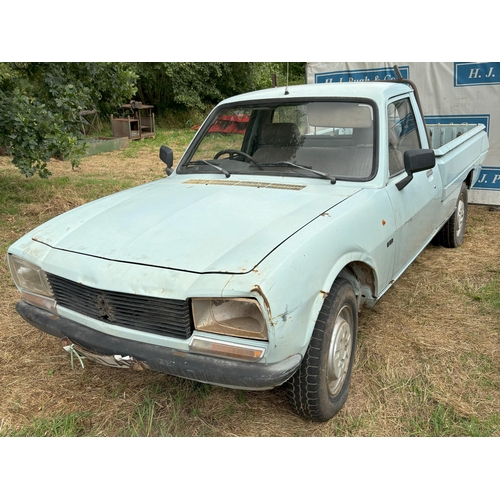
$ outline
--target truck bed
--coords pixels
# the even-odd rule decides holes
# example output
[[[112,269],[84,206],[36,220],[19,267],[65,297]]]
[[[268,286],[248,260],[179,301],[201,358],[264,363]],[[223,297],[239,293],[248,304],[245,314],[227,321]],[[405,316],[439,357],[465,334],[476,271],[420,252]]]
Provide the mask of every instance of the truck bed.
[[[470,124],[433,124],[431,125],[426,125],[431,141],[430,147],[436,151],[436,155],[444,154],[467,139],[461,136],[470,133],[467,137],[470,137],[477,134],[485,128],[484,125]]]
[[[430,146],[435,152],[437,165],[440,171],[443,184],[442,199],[443,201],[451,197],[455,200],[457,191],[462,181],[474,167],[481,164],[485,158],[488,151],[488,135],[481,132],[485,129],[484,125],[464,124],[457,125],[453,124],[427,125],[431,142]],[[476,169],[475,177],[470,184],[475,184],[480,169]]]

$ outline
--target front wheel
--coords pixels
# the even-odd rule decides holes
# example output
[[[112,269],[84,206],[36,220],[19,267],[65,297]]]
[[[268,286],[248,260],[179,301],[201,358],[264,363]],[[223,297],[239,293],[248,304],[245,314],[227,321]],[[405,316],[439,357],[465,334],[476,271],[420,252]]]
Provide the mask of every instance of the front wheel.
[[[444,247],[451,248],[455,248],[461,245],[463,241],[466,226],[468,201],[467,194],[467,187],[465,183],[462,183],[461,189],[457,201],[455,211],[438,233],[435,238],[435,243]]]
[[[315,421],[326,421],[332,418],[342,407],[347,399],[356,343],[357,331],[357,300],[352,286],[346,279],[338,278],[334,283],[328,295],[318,316],[311,340],[303,361],[298,370],[287,383],[287,396],[292,407],[297,414]]]

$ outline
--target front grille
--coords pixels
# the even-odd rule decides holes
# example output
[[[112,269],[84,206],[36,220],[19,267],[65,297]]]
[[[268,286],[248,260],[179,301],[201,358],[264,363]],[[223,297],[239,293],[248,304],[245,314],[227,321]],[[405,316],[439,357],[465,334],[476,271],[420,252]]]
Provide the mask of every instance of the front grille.
[[[189,301],[183,300],[165,299],[118,292],[105,291],[90,287],[47,273],[47,277],[58,304],[66,308],[94,319],[107,323],[145,332],[179,338],[189,338],[193,331],[191,319]]]

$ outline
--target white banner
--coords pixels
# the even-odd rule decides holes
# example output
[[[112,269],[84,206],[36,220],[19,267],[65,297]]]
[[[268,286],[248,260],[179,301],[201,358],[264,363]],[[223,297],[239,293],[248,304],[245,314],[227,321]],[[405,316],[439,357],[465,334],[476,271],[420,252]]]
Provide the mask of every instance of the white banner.
[[[352,81],[391,80],[397,79],[393,66],[397,65],[404,78],[411,80],[416,84],[427,123],[480,123],[485,125],[489,140],[489,152],[478,180],[471,191],[469,199],[470,203],[500,205],[500,62],[480,63],[433,62],[331,62],[329,63],[307,63],[307,83],[347,82]]]

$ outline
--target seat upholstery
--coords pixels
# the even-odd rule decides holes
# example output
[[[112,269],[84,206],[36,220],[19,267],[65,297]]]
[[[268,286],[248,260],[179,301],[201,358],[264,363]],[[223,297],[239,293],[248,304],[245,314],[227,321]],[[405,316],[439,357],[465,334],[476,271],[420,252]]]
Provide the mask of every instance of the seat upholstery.
[[[364,179],[369,178],[372,172],[373,164],[373,147],[353,147],[331,148],[311,147],[309,148],[302,148],[298,151],[296,159],[297,163],[323,172],[338,177],[344,177],[356,179]]]
[[[304,147],[304,142],[296,125],[292,123],[274,123],[263,125],[259,140],[259,145],[252,157],[258,163],[289,161],[336,176],[362,179],[367,178],[371,175],[373,164],[373,147],[354,146],[350,147],[326,147],[314,146]],[[370,133],[365,135],[371,137]]]
[[[301,137],[299,130],[296,124],[292,123],[271,123],[262,125],[262,127],[257,149],[252,156],[256,162],[263,162],[290,161],[294,158],[297,151],[300,145]]]

